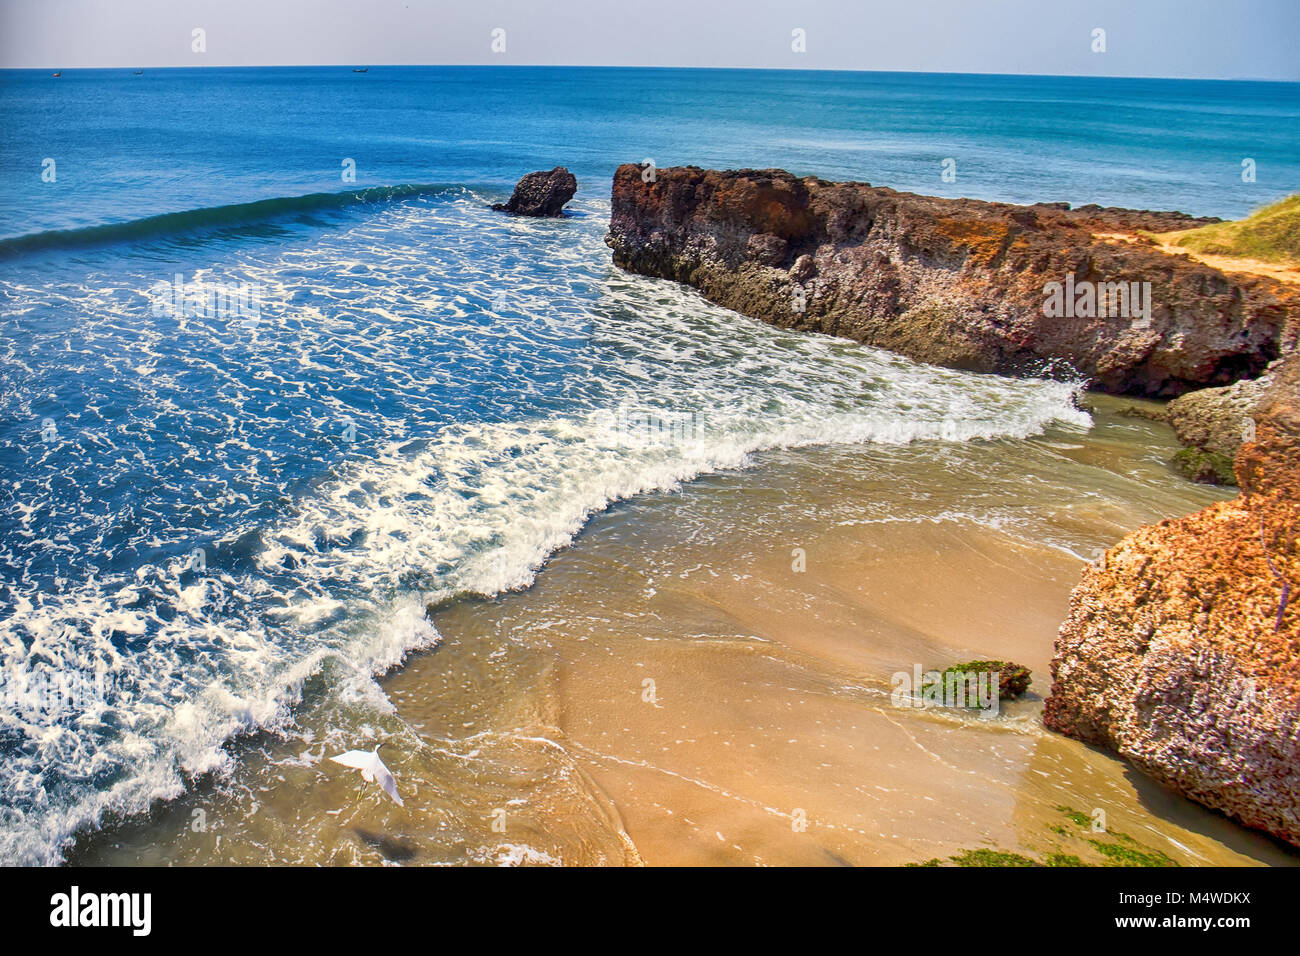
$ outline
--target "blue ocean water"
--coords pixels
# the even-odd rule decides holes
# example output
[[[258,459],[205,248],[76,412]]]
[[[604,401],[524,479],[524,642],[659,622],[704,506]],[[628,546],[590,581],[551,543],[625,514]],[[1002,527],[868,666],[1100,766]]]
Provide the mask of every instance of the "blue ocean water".
[[[0,861],[56,861],[77,829],[177,794],[200,774],[226,768],[230,736],[290,720],[304,680],[333,660],[360,685],[438,636],[423,614],[426,601],[526,586],[538,568],[611,501],[746,463],[761,449],[824,443],[958,442],[1033,435],[1055,421],[1086,426],[1066,383],[1006,380],[924,367],[847,342],[782,333],[712,307],[672,284],[619,273],[603,244],[611,173],[620,161],[779,168],[924,192],[1016,201],[1065,200],[1235,216],[1300,188],[1300,87],[1286,84],[744,71],[434,68],[318,69],[0,73],[0,610]],[[566,164],[581,182],[569,217],[552,221],[515,220],[489,211],[524,171]],[[942,181],[943,159],[956,159],[957,181]],[[1245,157],[1256,161],[1256,182],[1240,178]]]
[[[362,75],[343,68],[112,71],[0,72],[0,178],[0,237],[339,189],[342,160],[356,159],[357,186],[427,183],[505,189],[530,168],[565,163],[579,178],[583,195],[604,196],[615,164],[652,158],[659,166],[687,164],[724,168],[780,166],[800,174],[856,179],[931,194],[1024,202],[1064,200],[1234,217],[1300,188],[1300,91],[1297,84],[1101,78],[659,69],[374,67]],[[1241,182],[1242,159],[1257,163],[1256,182]],[[41,163],[55,160],[57,184],[42,182]],[[941,179],[944,158],[957,160],[956,182]]]

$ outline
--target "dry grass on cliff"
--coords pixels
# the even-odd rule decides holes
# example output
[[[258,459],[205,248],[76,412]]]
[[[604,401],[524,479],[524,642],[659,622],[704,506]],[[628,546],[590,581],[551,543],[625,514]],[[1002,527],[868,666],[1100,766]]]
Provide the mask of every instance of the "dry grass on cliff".
[[[1209,256],[1220,256],[1253,260],[1300,269],[1300,193],[1259,209],[1242,220],[1212,224],[1188,230],[1149,234],[1164,246]]]

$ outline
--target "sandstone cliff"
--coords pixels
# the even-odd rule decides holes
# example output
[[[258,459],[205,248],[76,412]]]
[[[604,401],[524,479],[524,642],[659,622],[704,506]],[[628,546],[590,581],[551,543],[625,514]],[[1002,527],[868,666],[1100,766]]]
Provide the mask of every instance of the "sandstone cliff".
[[[1129,239],[1135,229],[1170,230],[1203,223],[1184,215],[1049,204],[1026,206],[924,197],[858,183],[834,183],[773,170],[710,171],[688,166],[647,171],[628,163],[615,172],[608,244],[622,269],[692,284],[714,302],[779,326],[840,335],[924,361],[957,368],[1016,375],[1079,374],[1103,391],[1172,396],[1200,386],[1226,384],[1259,374],[1271,360],[1295,348],[1300,322],[1300,293],[1272,279],[1223,272]],[[1047,283],[1061,283],[1063,295],[1052,303]]]
[[[1272,372],[1272,384],[1254,406],[1256,440],[1242,445],[1234,461],[1241,496],[1186,517],[1140,529],[1107,552],[1098,566],[1088,568],[1072,596],[1069,617],[1059,632],[1044,720],[1049,728],[1113,749],[1147,773],[1190,798],[1300,846],[1300,482],[1300,357],[1291,357]]]

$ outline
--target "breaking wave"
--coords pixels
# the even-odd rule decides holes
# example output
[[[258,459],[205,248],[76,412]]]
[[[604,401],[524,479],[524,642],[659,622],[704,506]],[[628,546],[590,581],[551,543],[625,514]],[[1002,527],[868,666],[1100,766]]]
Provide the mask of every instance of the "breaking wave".
[[[464,187],[429,184],[403,184],[334,192],[325,192],[178,211],[123,222],[100,224],[71,229],[50,230],[0,239],[0,260],[38,251],[69,249],[110,243],[148,240],[162,237],[219,232],[224,237],[236,236],[278,219],[346,208],[357,205],[377,205],[422,196],[435,196],[448,191],[463,191]]]

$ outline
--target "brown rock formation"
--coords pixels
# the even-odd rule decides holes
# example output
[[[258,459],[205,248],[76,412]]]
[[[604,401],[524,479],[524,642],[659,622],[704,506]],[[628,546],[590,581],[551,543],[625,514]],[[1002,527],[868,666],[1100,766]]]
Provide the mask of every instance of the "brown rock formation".
[[[1255,408],[1271,384],[1272,376],[1266,373],[1259,378],[1240,381],[1229,386],[1195,390],[1171,401],[1166,408],[1166,419],[1181,442],[1208,452],[1234,457],[1253,427]]]
[[[1043,718],[1049,728],[1114,749],[1147,773],[1190,798],[1300,846],[1300,526],[1300,357],[1291,357],[1274,370],[1272,384],[1255,407],[1256,441],[1242,446],[1234,463],[1242,495],[1184,518],[1140,529],[1107,552],[1099,566],[1088,568],[1072,596],[1070,615],[1060,630],[1052,671],[1054,680]]]
[[[498,211],[503,211],[518,215],[540,217],[556,217],[562,215],[564,205],[575,195],[577,187],[576,177],[564,167],[556,167],[552,170],[532,172],[522,177],[516,185],[509,201],[504,204],[494,204],[491,208]]]
[[[1176,470],[1193,480],[1230,485],[1236,484],[1232,461],[1243,443],[1249,441],[1254,429],[1256,407],[1272,383],[1271,371],[1255,379],[1245,379],[1228,386],[1198,389],[1170,401],[1165,410],[1164,420],[1172,427],[1179,440],[1187,446],[1174,457],[1172,464]]]
[[[1300,292],[1272,279],[1221,272],[1145,243],[1116,239],[1134,229],[1169,230],[1203,223],[1183,214],[1085,207],[1072,211],[1060,204],[1025,206],[925,197],[859,183],[833,183],[774,170],[713,171],[690,167],[657,169],[652,178],[630,163],[616,170],[608,243],[620,268],[688,283],[717,303],[776,325],[845,336],[934,364],[1023,376],[1073,371],[1105,391],[1174,396],[1197,386],[1226,384],[1261,373],[1270,361],[1294,348],[1300,329]],[[1045,311],[1048,282],[1065,284],[1150,283],[1149,316],[1109,296],[1101,315],[1085,315],[1088,305],[1052,318]]]

